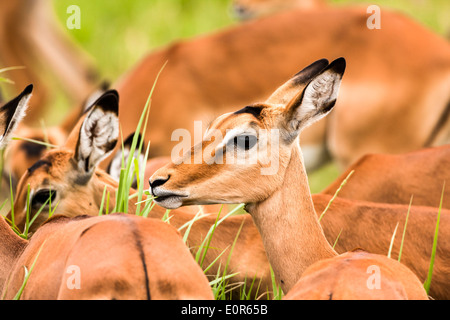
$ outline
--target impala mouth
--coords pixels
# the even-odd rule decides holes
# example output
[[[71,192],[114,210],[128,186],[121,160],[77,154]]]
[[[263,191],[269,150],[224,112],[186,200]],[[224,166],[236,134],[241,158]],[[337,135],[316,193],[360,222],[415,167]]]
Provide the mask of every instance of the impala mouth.
[[[183,198],[189,197],[187,195],[180,192],[175,192],[164,190],[162,190],[158,188],[153,188],[152,187],[151,192],[155,197],[154,201],[159,205],[167,209],[175,209],[180,207],[183,203]]]

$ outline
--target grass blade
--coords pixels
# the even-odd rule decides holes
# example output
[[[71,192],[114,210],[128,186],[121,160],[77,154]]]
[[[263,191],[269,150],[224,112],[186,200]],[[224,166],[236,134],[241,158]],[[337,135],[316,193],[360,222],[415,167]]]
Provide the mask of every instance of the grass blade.
[[[435,229],[435,233],[434,237],[432,250],[430,262],[427,278],[424,284],[424,287],[428,295],[430,289],[434,264],[437,246],[439,227],[443,201],[444,196],[445,182],[444,180],[444,182],[438,212],[437,220]]]
[[[352,170],[342,182],[338,189],[336,191],[332,198],[330,200],[326,207],[320,216],[318,220],[319,220],[319,223],[323,217],[328,210],[334,200],[335,199],[342,188],[347,182],[351,176],[354,172],[354,170]]]
[[[399,251],[398,258],[399,263],[401,260],[401,258],[403,247],[406,231],[408,221],[410,213],[411,205],[412,207],[413,196],[411,196],[410,203],[408,209],[406,218],[403,232],[402,237],[402,239]]]

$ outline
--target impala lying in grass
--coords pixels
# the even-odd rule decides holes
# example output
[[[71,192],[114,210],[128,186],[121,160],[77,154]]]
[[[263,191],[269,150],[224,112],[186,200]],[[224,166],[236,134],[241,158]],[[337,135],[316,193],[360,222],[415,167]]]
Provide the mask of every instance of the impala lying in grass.
[[[121,214],[94,217],[84,216],[71,219],[63,216],[55,216],[40,227],[30,240],[26,240],[16,233],[6,222],[4,218],[0,217],[0,298],[5,299],[205,299],[212,299],[213,295],[209,284],[200,267],[193,258],[176,229],[159,220]],[[0,108],[0,144],[2,148],[7,144],[8,139],[23,116],[32,90],[31,84],[19,96]],[[103,119],[111,119],[104,103],[113,100],[117,97],[113,92],[109,92],[98,103],[98,108],[88,120],[93,120],[98,113],[105,112]],[[43,206],[54,194],[38,192],[32,199],[40,198],[25,205],[25,211],[29,211],[30,206],[36,209],[40,201],[44,201]],[[71,207],[65,207],[69,216],[83,214],[83,207],[75,204]],[[118,136],[118,132],[106,130],[111,144]],[[98,126],[86,123],[90,127],[84,132],[97,133]],[[89,171],[89,160],[81,165]],[[99,149],[91,155],[104,156]]]

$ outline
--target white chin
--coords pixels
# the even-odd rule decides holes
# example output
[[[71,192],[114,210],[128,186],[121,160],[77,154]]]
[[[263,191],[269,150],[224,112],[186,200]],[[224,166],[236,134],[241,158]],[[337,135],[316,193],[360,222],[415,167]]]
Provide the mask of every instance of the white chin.
[[[156,203],[161,206],[167,209],[176,209],[182,206],[182,202],[180,197],[172,196],[174,197],[171,197],[165,198],[161,200],[155,199]]]

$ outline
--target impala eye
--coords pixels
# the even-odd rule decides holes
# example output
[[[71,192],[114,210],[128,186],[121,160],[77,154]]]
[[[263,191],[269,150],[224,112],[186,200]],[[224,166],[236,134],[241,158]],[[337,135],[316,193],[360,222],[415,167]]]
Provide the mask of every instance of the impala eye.
[[[53,203],[55,199],[57,194],[56,190],[45,189],[41,189],[36,192],[31,201],[31,207],[34,209],[40,209],[44,204],[49,205],[50,201]]]
[[[257,137],[253,135],[240,135],[235,137],[234,137],[233,141],[234,145],[241,149],[246,150],[248,150],[254,147],[257,141]]]

